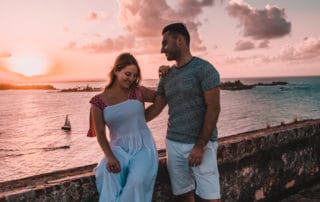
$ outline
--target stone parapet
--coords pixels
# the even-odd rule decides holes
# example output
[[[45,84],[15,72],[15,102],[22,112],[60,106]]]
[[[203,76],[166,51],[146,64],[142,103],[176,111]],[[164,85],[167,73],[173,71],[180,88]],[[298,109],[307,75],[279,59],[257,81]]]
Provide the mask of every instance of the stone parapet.
[[[320,181],[320,119],[301,121],[292,123],[244,133],[227,137],[219,138],[218,161],[221,183],[221,191],[222,197],[221,201],[227,202],[238,201],[276,201],[298,191],[308,185]],[[60,171],[7,182],[0,183],[0,202],[5,201],[97,201],[98,197],[95,186],[95,178],[92,171],[96,164]],[[176,201],[171,192],[170,183],[166,167],[166,161],[165,150],[159,151],[159,169],[153,197],[153,201],[159,202]]]
[[[218,161],[220,174],[222,194],[222,201],[276,201],[293,193],[315,182],[320,180],[320,120],[308,120],[250,132],[227,137],[219,139]]]

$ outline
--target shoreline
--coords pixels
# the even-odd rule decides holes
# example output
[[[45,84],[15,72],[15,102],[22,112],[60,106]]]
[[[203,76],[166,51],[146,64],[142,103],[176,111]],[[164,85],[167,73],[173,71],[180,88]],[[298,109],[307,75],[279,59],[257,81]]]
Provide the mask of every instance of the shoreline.
[[[104,87],[92,87],[87,84],[86,86],[79,86],[72,88],[58,89],[56,88],[52,85],[15,85],[3,83],[0,83],[0,90],[58,90],[58,92],[93,92],[102,91]],[[237,80],[235,81],[229,81],[221,82],[220,89],[223,90],[247,90],[255,88],[257,86],[271,86],[286,85],[290,83],[283,81],[273,81],[270,83],[264,83],[260,82],[253,84],[245,84],[240,81],[242,80]],[[150,87],[151,89],[156,90],[157,87]]]

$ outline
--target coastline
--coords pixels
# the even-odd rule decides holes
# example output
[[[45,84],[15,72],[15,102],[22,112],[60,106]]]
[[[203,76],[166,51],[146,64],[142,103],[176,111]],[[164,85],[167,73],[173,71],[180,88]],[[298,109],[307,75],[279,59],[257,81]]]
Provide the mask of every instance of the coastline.
[[[260,82],[253,84],[244,84],[241,80],[238,80],[234,81],[229,81],[221,82],[220,89],[223,90],[246,90],[251,89],[257,86],[271,86],[286,85],[290,83],[283,81],[273,81],[270,83],[266,83]],[[0,82],[0,90],[59,90],[52,85],[15,85],[3,83],[1,84]],[[88,84],[85,86],[78,86],[71,88],[60,89],[59,92],[91,92],[100,91],[104,88],[102,87],[93,87]],[[156,90],[156,87],[150,87],[151,89]]]

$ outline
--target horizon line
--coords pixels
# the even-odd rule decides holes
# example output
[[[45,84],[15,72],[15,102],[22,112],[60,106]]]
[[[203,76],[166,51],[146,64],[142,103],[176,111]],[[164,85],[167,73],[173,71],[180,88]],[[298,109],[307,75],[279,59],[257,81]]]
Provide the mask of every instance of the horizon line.
[[[34,81],[18,81],[4,82],[0,81],[0,83],[63,83],[82,82],[107,82],[107,79],[95,78],[97,79],[70,79],[60,80]],[[283,75],[281,76],[254,76],[226,77],[222,77],[219,79],[224,80],[229,79],[233,80],[238,79],[236,80],[247,79],[256,79],[279,78],[288,78],[315,77],[320,77],[320,75]],[[159,80],[159,78],[145,78],[147,79],[142,79],[142,81],[155,80]]]

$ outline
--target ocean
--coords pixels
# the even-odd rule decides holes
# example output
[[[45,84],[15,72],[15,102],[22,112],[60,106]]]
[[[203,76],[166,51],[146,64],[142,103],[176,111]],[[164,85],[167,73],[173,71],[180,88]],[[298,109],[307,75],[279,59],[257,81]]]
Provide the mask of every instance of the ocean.
[[[22,178],[34,175],[96,163],[102,158],[102,152],[95,138],[86,137],[88,126],[90,98],[99,92],[61,92],[57,90],[1,90],[0,95],[0,174],[0,182]],[[252,89],[235,91],[221,90],[221,112],[218,123],[219,137],[223,137],[258,129],[264,128],[268,125],[273,126],[278,125],[282,122],[288,123],[295,120],[320,119],[320,77],[295,77],[279,78],[239,78],[243,84],[268,83],[275,81],[285,81],[289,84],[282,86],[257,86]],[[158,117],[148,123],[153,135],[158,149],[165,148],[165,137],[168,114],[167,106]],[[49,83],[58,89],[71,88],[82,86],[102,87],[105,82],[67,82],[65,83]],[[71,131],[60,130],[67,114],[73,127]],[[141,83],[146,86],[156,87],[158,80],[146,80]],[[222,79],[222,81],[234,81],[239,79]]]

